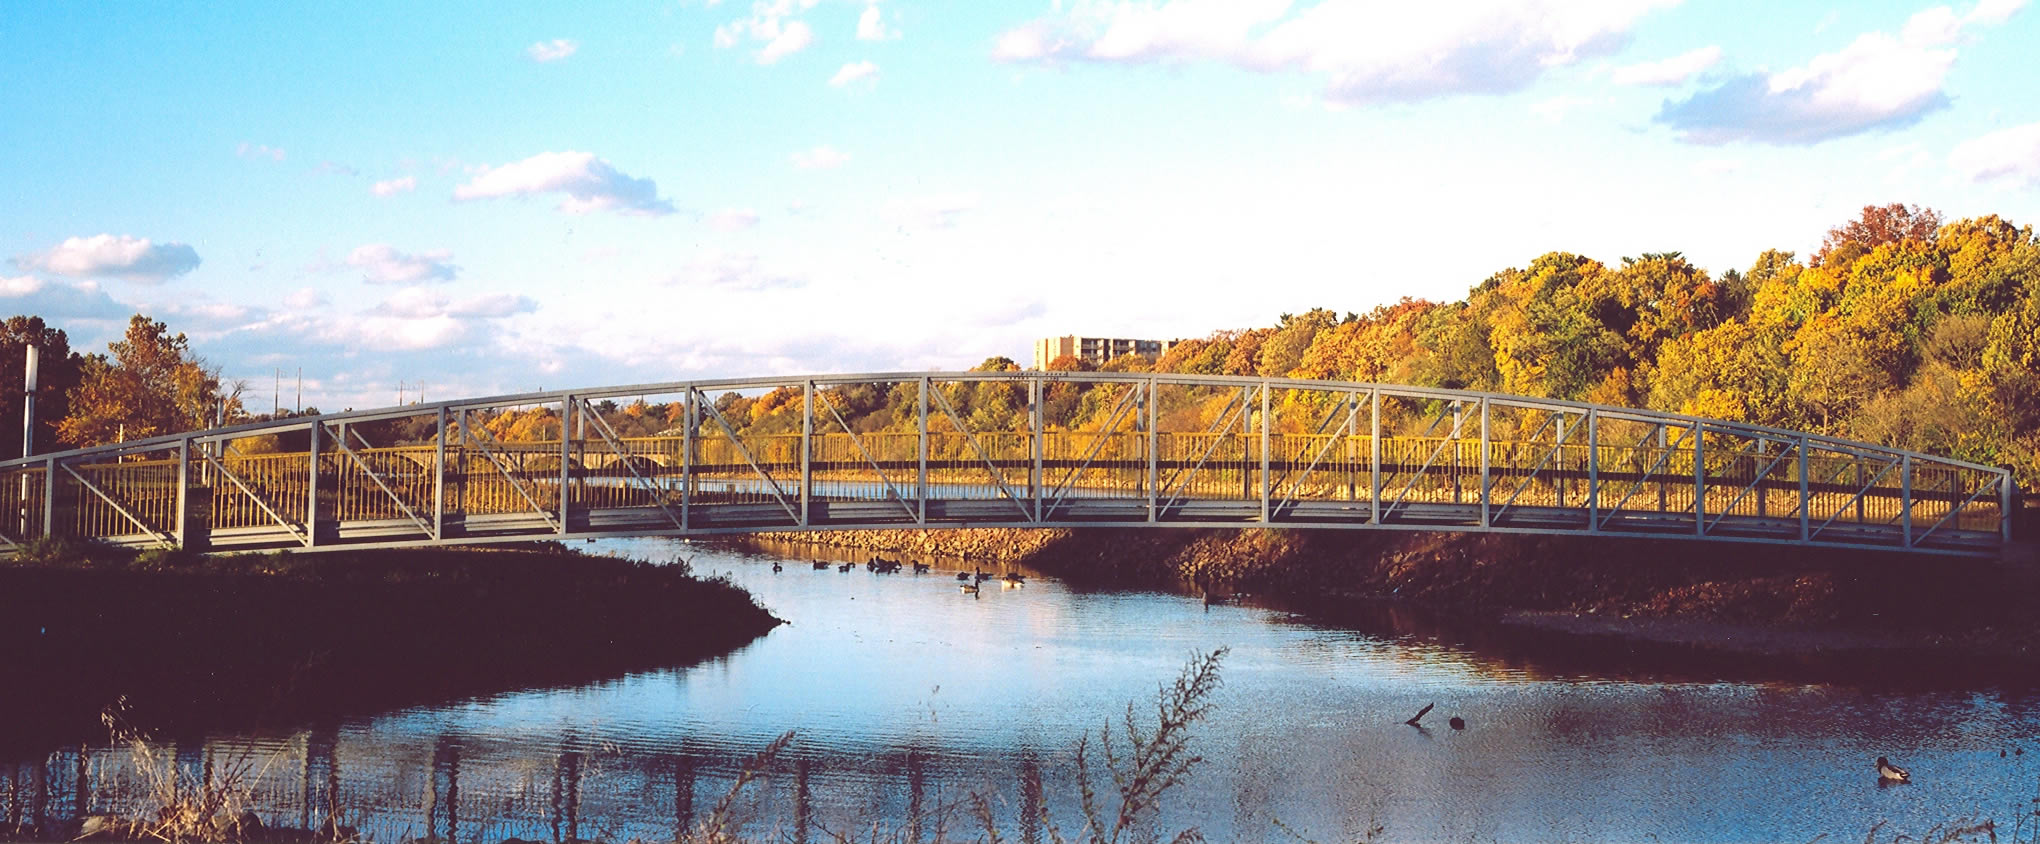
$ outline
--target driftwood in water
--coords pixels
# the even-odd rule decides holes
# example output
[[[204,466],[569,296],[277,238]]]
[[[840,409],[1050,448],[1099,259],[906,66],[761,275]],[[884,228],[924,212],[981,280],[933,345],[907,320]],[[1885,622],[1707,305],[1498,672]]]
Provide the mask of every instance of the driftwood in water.
[[[1425,706],[1409,719],[1405,723],[1410,726],[1415,727],[1421,727],[1420,720],[1435,707],[1435,703],[1430,703]]]

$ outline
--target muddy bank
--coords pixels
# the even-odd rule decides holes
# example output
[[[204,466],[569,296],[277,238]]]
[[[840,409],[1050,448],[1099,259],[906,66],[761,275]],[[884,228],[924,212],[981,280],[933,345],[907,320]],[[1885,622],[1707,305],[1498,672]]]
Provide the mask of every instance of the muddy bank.
[[[6,666],[8,691],[0,694],[0,749],[105,735],[96,718],[102,707],[124,699],[132,724],[156,732],[200,731],[213,724],[291,723],[542,685],[585,682],[718,656],[780,624],[738,587],[717,579],[695,578],[686,568],[546,550],[408,550],[203,558],[94,559],[35,564],[0,561],[0,666]]]
[[[1989,667],[2040,667],[2040,632],[2025,621],[2040,592],[2033,568],[1975,560],[1862,551],[1647,539],[1452,533],[1275,530],[983,529],[962,531],[891,531],[779,536],[907,554],[939,554],[992,564],[1022,565],[1084,583],[1187,589],[1220,598],[1241,592],[1269,596],[1336,615],[1339,605],[1387,599],[1554,635],[1626,640],[1655,645],[1699,647],[1753,657],[1856,654],[1867,659],[1900,653],[1937,652]]]

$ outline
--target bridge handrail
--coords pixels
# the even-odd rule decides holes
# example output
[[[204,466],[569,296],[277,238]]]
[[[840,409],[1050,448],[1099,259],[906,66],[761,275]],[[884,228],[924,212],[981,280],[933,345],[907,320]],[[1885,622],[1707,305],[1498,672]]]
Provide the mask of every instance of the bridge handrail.
[[[27,456],[0,462],[0,471],[93,455],[158,450],[184,442],[209,443],[263,433],[284,433],[309,429],[318,424],[366,422],[411,417],[437,412],[553,404],[574,399],[593,400],[696,391],[755,389],[812,384],[816,386],[927,381],[941,383],[1054,381],[1088,383],[1141,383],[1168,386],[1223,386],[1330,392],[1376,392],[1399,397],[1470,402],[1530,409],[1567,409],[1630,422],[1699,424],[1716,432],[1792,440],[1820,448],[1925,459],[1936,463],[2009,476],[2009,470],[1948,457],[1826,435],[1700,416],[1492,392],[1366,382],[1237,376],[1023,370],[1012,372],[945,371],[830,374],[712,379],[620,385],[487,396],[260,421]]]

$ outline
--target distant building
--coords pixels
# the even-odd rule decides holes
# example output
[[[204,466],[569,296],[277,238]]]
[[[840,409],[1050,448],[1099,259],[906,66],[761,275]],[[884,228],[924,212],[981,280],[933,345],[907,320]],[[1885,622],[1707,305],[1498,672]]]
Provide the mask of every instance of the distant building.
[[[1176,341],[1070,336],[1043,338],[1035,343],[1033,369],[1045,370],[1051,362],[1065,355],[1074,356],[1094,364],[1100,364],[1128,354],[1138,354],[1151,358],[1158,358],[1174,345]]]

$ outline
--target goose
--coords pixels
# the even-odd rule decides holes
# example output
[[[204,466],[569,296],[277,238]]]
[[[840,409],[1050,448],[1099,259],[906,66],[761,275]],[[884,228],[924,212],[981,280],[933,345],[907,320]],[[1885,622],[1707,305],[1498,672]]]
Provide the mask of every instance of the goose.
[[[966,583],[960,586],[960,589],[963,594],[977,595],[980,591],[977,585],[970,583]]]
[[[975,583],[980,583],[986,580],[991,579],[991,575],[981,570],[974,570]]]
[[[1910,779],[1910,774],[1908,770],[1892,764],[1886,757],[1881,756],[1876,759],[1876,767],[1881,781],[1887,781],[1895,783],[1908,783]]]
[[[772,567],[772,572],[777,573],[783,571],[783,565],[779,562],[775,561]]]
[[[1024,576],[1016,572],[1008,572],[1001,576],[1001,580],[1007,583],[1018,585],[1024,584],[1025,580]]]

